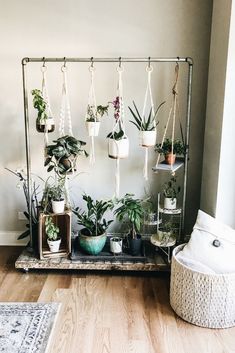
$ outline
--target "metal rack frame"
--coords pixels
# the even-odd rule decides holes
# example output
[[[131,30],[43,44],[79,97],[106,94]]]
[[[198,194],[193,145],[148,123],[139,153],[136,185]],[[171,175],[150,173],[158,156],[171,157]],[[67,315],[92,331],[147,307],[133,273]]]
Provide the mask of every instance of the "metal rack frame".
[[[32,192],[31,173],[31,165],[30,144],[29,123],[28,100],[27,77],[27,65],[30,63],[48,62],[55,63],[83,63],[87,62],[108,63],[154,63],[184,63],[188,64],[187,99],[186,121],[185,132],[186,153],[185,157],[184,172],[183,203],[182,208],[182,230],[184,233],[185,227],[185,210],[187,186],[188,165],[189,142],[191,111],[192,89],[193,61],[191,57],[168,57],[156,58],[152,57],[142,58],[93,58],[95,57],[87,58],[48,58],[44,57],[40,58],[30,58],[26,57],[22,59],[23,96],[24,108],[25,141],[26,154],[27,174],[28,191],[29,209],[29,218],[30,240],[30,245],[32,248],[32,214],[31,210],[32,206],[31,199]]]

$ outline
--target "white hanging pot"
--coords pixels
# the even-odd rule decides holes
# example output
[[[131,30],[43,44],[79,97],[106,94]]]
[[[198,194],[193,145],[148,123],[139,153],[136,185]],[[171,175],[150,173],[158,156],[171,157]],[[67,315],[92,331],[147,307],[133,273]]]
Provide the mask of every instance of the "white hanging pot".
[[[61,241],[61,239],[55,240],[54,241],[47,239],[47,241],[50,251],[54,253],[54,252],[58,252],[60,247]]]
[[[122,253],[122,238],[118,237],[114,237],[110,238],[110,252],[114,254],[118,254]]]
[[[89,136],[92,137],[98,136],[100,127],[100,122],[98,121],[92,122],[86,121],[86,125],[88,133]]]
[[[175,198],[171,199],[173,198],[166,198],[165,196],[164,203],[164,208],[167,209],[172,210],[176,209],[177,203],[177,199]]]
[[[139,131],[139,139],[140,145],[144,147],[148,147],[155,146],[156,142],[157,135],[157,131],[155,130],[151,131]]]
[[[53,213],[57,214],[62,213],[64,212],[65,204],[65,200],[55,201],[57,200],[52,200],[52,207]]]
[[[40,121],[38,118],[36,121],[36,128],[38,132],[41,132],[44,133],[46,129],[48,133],[53,132],[55,129],[55,121],[53,117],[47,117],[47,119],[43,121]]]
[[[117,140],[109,138],[108,143],[108,153],[110,158],[118,159],[119,158],[124,159],[122,158],[127,158],[129,154],[129,140],[128,138],[124,138],[120,140]]]

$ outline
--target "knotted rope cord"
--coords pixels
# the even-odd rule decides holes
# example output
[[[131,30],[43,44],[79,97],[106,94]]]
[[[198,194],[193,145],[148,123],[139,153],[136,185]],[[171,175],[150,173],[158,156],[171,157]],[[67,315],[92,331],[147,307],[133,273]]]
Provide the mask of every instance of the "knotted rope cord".
[[[149,93],[151,107],[153,116],[155,115],[154,105],[153,101],[151,85],[151,75],[153,71],[153,67],[150,64],[150,57],[149,59],[149,63],[147,67],[146,66],[147,78],[147,85],[145,95],[143,108],[142,113],[141,127],[141,131],[145,131],[143,129],[143,120],[144,122],[146,108],[148,95]],[[148,181],[148,148],[146,145],[145,150],[145,158],[144,162],[143,175],[145,180]],[[155,118],[153,122],[154,126],[154,130],[156,131],[156,125]]]
[[[88,106],[93,107],[94,117],[96,123],[97,121],[97,108],[95,91],[94,82],[94,73],[95,69],[93,65],[93,60],[90,67],[89,66],[90,76],[91,80],[89,93],[88,98]],[[89,160],[91,165],[94,165],[95,161],[95,151],[94,136],[91,136],[90,139],[90,160]],[[86,114],[85,120],[87,120],[88,116],[88,111]]]
[[[119,62],[119,66],[117,67],[118,77],[117,95],[119,98],[119,116],[114,125],[113,130],[113,134],[120,122],[121,129],[122,129],[124,133],[124,137],[127,137],[125,132],[124,117],[124,108],[123,93],[123,89],[122,78],[123,68],[121,64],[121,62]],[[119,156],[116,160],[115,184],[115,195],[118,199],[119,196],[120,190],[120,160]],[[115,139],[114,140],[119,154],[119,146]]]
[[[67,116],[68,126],[68,132],[70,136],[73,136],[72,127],[71,113],[70,106],[68,90],[67,79],[67,68],[65,64],[64,64],[61,69],[63,75],[62,92],[62,99],[60,113],[59,136],[61,137],[65,135],[65,120]]]
[[[44,62],[41,68],[42,76],[42,97],[46,104],[46,110],[45,112],[48,118],[53,116],[52,114],[50,102],[47,86],[46,72],[47,68],[45,65],[45,62]],[[44,135],[44,141],[45,151],[48,144],[48,125],[45,120]]]
[[[160,147],[161,148],[162,148],[166,135],[170,121],[172,113],[173,110],[173,123],[172,134],[173,138],[175,134],[175,122],[176,110],[177,102],[176,97],[178,93],[177,90],[177,86],[179,74],[179,65],[177,62],[175,69],[175,82],[173,86],[172,91],[173,96],[172,99],[172,104],[169,113],[166,125],[164,129],[164,132]],[[157,168],[160,160],[160,153],[158,153],[158,156],[155,168]],[[173,175],[173,165],[171,165],[171,171]],[[173,153],[173,148],[172,151]]]

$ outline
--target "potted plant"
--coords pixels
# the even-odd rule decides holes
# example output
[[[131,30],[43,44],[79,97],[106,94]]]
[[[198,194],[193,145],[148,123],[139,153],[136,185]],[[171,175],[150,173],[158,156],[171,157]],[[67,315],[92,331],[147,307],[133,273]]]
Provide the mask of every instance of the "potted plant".
[[[105,115],[103,114],[108,114],[108,111],[109,105],[105,106],[99,105],[96,107],[93,105],[88,105],[87,109],[86,120],[86,125],[89,137],[90,136],[98,136],[99,132],[101,118]]]
[[[161,144],[157,144],[155,147],[155,151],[156,151],[159,153],[164,155],[166,164],[172,165],[175,163],[176,155],[180,156],[185,155],[185,146],[183,142],[179,139],[175,139],[173,142],[173,151],[172,148],[172,141],[170,138],[166,138],[163,143],[161,146]]]
[[[170,221],[166,222],[165,222],[158,231],[157,236],[159,243],[160,241],[160,246],[161,246],[165,247],[174,245],[176,240],[176,237],[174,233],[174,229],[175,225]]]
[[[61,238],[58,236],[59,232],[59,227],[58,227],[55,225],[51,216],[47,216],[45,222],[45,232],[47,236],[47,241],[51,252],[58,252],[61,242]]]
[[[118,220],[122,222],[125,218],[129,221],[130,225],[128,236],[129,246],[131,255],[135,256],[140,254],[141,250],[142,240],[140,233],[140,229],[143,222],[144,213],[144,209],[142,204],[143,202],[142,200],[133,198],[134,194],[127,194],[122,198],[120,200],[121,205],[116,209],[114,213],[116,214]]]
[[[177,205],[177,195],[179,194],[181,187],[176,185],[176,177],[172,176],[169,181],[166,182],[163,186],[164,204],[164,208],[172,210],[172,209],[176,209]]]
[[[83,227],[79,233],[79,243],[82,249],[87,253],[93,255],[98,255],[102,250],[106,242],[107,234],[106,236],[106,231],[113,220],[108,220],[108,221],[104,218],[104,214],[109,210],[112,210],[114,206],[113,201],[109,200],[94,200],[88,195],[84,194],[83,199],[86,203],[87,210],[85,211],[78,207],[73,210],[73,212],[77,217],[77,223]]]
[[[51,117],[47,115],[47,103],[43,97],[42,93],[39,89],[35,89],[31,92],[33,96],[33,104],[34,108],[38,111],[38,115],[36,121],[36,129],[37,131],[42,133],[47,132],[49,133],[54,131],[55,130],[55,126],[54,119]]]
[[[128,107],[134,119],[134,121],[130,120],[130,122],[136,126],[139,131],[140,145],[144,147],[150,147],[155,145],[156,144],[156,140],[157,132],[156,127],[158,124],[160,122],[155,120],[160,109],[164,104],[166,102],[162,102],[157,108],[156,112],[153,115],[152,107],[149,112],[148,118],[144,117],[146,116],[141,116],[134,101],[133,102],[135,112],[133,111],[131,107]]]
[[[120,98],[118,95],[113,102],[111,102],[114,108],[114,117],[116,121],[115,129],[107,135],[108,141],[108,153],[110,158],[118,159],[119,158],[127,158],[129,154],[129,141],[123,129],[123,124],[120,117]]]
[[[50,145],[49,144],[46,148],[47,157],[43,165],[48,167],[47,171],[49,172],[53,170],[55,171],[57,175],[66,175],[67,173],[76,171],[76,163],[78,155],[83,155],[88,156],[88,154],[82,147],[87,144],[82,141],[78,140],[72,136],[68,135],[64,135],[66,136],[61,137],[56,140],[53,140],[54,144]]]

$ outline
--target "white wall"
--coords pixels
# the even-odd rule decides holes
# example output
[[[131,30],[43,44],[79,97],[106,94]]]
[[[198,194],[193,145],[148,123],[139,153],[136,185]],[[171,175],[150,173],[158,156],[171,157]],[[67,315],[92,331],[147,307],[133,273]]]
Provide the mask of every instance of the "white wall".
[[[235,227],[235,191],[234,176],[235,170],[233,156],[235,149],[235,141],[234,137],[235,127],[234,115],[235,107],[234,93],[235,89],[235,5],[231,0],[222,1],[215,0],[213,7],[212,27],[208,87],[208,94],[205,135],[203,170],[201,200],[201,208],[212,215],[220,219],[231,226]]]
[[[207,84],[207,77],[212,1],[198,0],[191,1],[187,0],[148,0],[144,1],[128,0],[120,0],[116,2],[108,0],[92,1],[79,0],[55,1],[25,1],[0,0],[1,7],[0,18],[0,41],[1,45],[0,68],[1,75],[0,84],[1,149],[0,196],[2,207],[0,215],[0,230],[9,231],[23,229],[24,222],[17,220],[17,211],[25,208],[23,196],[16,187],[16,180],[2,168],[6,166],[14,169],[25,164],[22,89],[21,69],[20,62],[22,57],[65,56],[87,57],[138,56],[191,56],[194,60],[193,96],[191,141],[187,219],[188,227],[192,226],[199,206],[204,124]],[[112,124],[112,118],[107,118],[97,143],[97,165],[93,171],[89,166],[88,161],[81,161],[79,165],[81,171],[87,172],[79,177],[73,192],[74,200],[79,204],[81,200],[81,189],[97,197],[111,197],[114,189],[114,162],[107,158],[105,137]],[[151,175],[149,184],[145,184],[142,177],[143,150],[138,147],[137,132],[127,122],[127,130],[132,142],[130,159],[121,163],[122,175],[122,193],[133,192],[139,196],[144,194],[144,188],[150,185],[153,191],[158,191],[163,180],[161,176]],[[69,67],[69,79],[72,113],[75,135],[86,140],[83,122],[89,84],[88,65],[84,64],[76,65],[72,63]],[[154,66],[154,98],[157,103],[167,98],[167,104],[161,117],[160,133],[169,110],[171,88],[173,79],[174,65],[163,64]],[[146,79],[144,66],[140,64],[125,65],[124,80],[124,88],[126,96],[126,107],[133,100],[142,105]],[[115,65],[99,64],[96,71],[97,101],[103,103],[112,100],[116,91],[116,76]],[[42,136],[36,134],[33,127],[36,114],[30,101],[31,134],[33,170],[47,177],[43,167],[42,149],[43,145]],[[60,65],[48,64],[48,82],[54,114],[58,120],[60,103],[61,81]],[[185,82],[187,65],[181,68],[180,89],[180,115],[183,120],[185,115],[186,91]],[[40,65],[30,64],[28,68],[30,90],[41,85]],[[153,166],[156,156],[152,151],[150,159]]]

